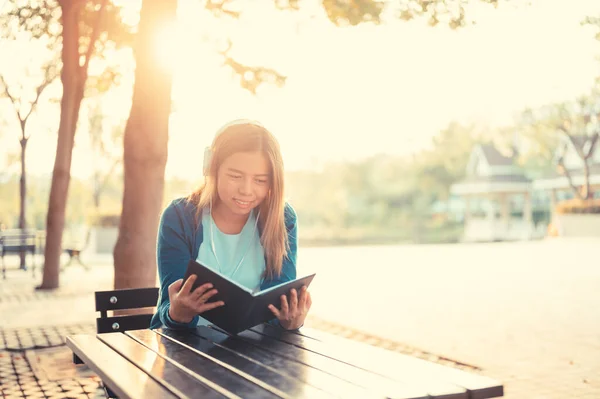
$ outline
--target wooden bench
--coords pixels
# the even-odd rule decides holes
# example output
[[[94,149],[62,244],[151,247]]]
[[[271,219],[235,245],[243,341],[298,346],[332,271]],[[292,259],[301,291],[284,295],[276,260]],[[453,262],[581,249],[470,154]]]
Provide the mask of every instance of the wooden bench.
[[[23,230],[16,229],[12,230],[5,230],[0,232],[0,255],[2,259],[2,267],[3,279],[6,279],[6,273],[5,254],[19,254],[24,253],[25,255],[30,254],[32,259],[32,273],[35,277],[35,266],[36,268],[35,258],[39,245],[39,241],[38,232],[31,230]],[[22,265],[21,268],[25,271],[27,269],[26,265]]]
[[[299,332],[289,332],[265,323],[236,335],[230,335],[214,326],[201,326],[192,331],[165,329],[146,329],[90,335],[70,335],[66,341],[77,362],[83,362],[99,375],[105,385],[119,398],[334,398],[340,398],[483,399],[503,396],[503,384],[490,378],[342,338],[334,335],[304,327]]]

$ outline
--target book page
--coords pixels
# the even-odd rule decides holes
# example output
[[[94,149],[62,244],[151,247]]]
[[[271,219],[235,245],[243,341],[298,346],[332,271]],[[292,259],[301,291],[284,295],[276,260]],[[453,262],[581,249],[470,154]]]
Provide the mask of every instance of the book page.
[[[250,289],[242,285],[225,275],[217,272],[211,269],[210,270],[212,271],[233,284],[245,291],[251,294],[254,294],[254,292]]]
[[[274,290],[286,285],[293,285],[293,283],[306,278],[310,276],[311,275],[306,275],[308,276],[303,276],[294,280],[291,280],[271,287],[261,291],[258,291],[251,294],[255,297],[266,294]]]

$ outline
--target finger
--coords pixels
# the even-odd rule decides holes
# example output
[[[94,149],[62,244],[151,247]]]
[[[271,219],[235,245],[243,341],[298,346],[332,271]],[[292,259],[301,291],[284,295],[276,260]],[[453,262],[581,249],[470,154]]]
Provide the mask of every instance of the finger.
[[[182,287],[181,292],[187,295],[188,294],[190,293],[191,289],[197,278],[198,277],[194,274],[192,274],[185,282]]]
[[[290,311],[293,315],[294,314],[297,312],[298,308],[298,298],[297,291],[294,289],[292,289],[290,295],[291,296],[290,301]]]
[[[194,290],[193,295],[198,298],[200,297],[213,287],[214,286],[210,283],[206,283],[198,287]]]
[[[276,317],[279,319],[280,319],[281,313],[275,306],[271,305],[268,306],[268,307],[274,315]]]
[[[287,299],[286,295],[282,295],[281,298],[281,312],[285,318],[286,317],[289,315],[289,308]]]
[[[215,289],[208,291],[202,295],[197,299],[199,302],[204,303],[208,301],[208,299],[217,294],[219,292]]]
[[[205,312],[224,305],[224,302],[222,301],[218,301],[216,302],[206,303],[200,306],[199,313]]]
[[[308,294],[306,286],[303,286],[300,291],[300,295],[298,307],[300,312],[303,312],[306,307],[306,303],[307,295]]]
[[[180,289],[183,283],[183,279],[179,279],[169,285],[168,289],[169,297],[172,298]]]
[[[309,292],[307,290],[306,295],[306,301],[305,312],[309,312],[307,311],[311,308],[312,302],[311,296]]]

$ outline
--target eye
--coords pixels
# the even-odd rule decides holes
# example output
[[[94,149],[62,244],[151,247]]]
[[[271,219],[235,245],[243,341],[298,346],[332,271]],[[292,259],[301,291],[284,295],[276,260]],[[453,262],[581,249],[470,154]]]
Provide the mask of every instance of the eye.
[[[256,183],[261,184],[265,184],[267,183],[267,179],[255,179]]]
[[[229,174],[228,176],[233,179],[238,179],[242,177],[239,175]]]

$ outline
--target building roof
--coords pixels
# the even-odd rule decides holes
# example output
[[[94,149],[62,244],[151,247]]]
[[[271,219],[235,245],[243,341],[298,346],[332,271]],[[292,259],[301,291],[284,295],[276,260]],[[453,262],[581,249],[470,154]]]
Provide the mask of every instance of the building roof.
[[[490,166],[512,166],[516,159],[512,156],[508,157],[499,152],[497,148],[490,144],[481,144],[480,147],[487,161]]]
[[[587,135],[571,135],[572,140],[563,135],[564,142],[567,143],[568,147],[565,151],[574,151],[578,156],[578,152],[585,150],[586,143],[591,143],[591,137]],[[590,160],[591,163],[600,163],[600,159],[596,157],[592,156]],[[564,148],[559,148],[557,154],[562,155],[565,150]],[[600,142],[596,144],[595,151],[600,151]]]
[[[575,135],[573,136],[572,137],[572,141],[575,146],[580,149],[583,149],[585,144],[590,138],[586,135]]]

